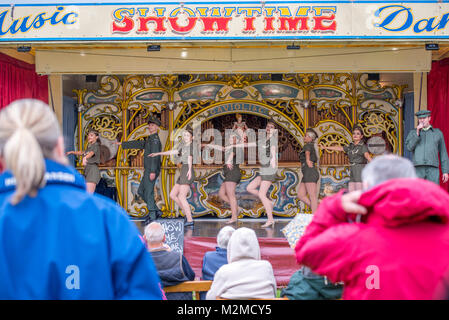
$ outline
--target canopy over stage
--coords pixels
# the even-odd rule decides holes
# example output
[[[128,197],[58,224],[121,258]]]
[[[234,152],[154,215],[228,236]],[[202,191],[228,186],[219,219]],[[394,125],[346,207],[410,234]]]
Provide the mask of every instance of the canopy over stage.
[[[254,230],[258,238],[261,251],[261,259],[267,260],[271,263],[278,286],[286,286],[292,274],[298,270],[300,266],[296,262],[294,250],[290,247],[281,230],[291,219],[276,219],[276,223],[274,227],[265,229],[260,226],[267,221],[264,219],[241,219],[238,223],[231,225],[235,228],[246,227]],[[186,228],[184,232],[184,254],[195,273],[196,277],[201,277],[202,271],[202,260],[206,251],[215,251],[216,245],[216,237],[220,229],[226,225],[224,221],[219,219],[203,219],[195,219],[195,228]],[[142,222],[136,221],[137,226],[142,233],[144,228]]]

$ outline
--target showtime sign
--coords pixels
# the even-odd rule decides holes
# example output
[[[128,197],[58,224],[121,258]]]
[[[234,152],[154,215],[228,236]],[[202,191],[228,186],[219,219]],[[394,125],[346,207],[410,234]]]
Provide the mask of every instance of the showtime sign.
[[[172,32],[178,34],[188,34],[196,31],[202,34],[218,32],[224,34],[229,33],[233,28],[238,33],[247,34],[254,34],[259,31],[266,34],[276,32],[329,32],[334,33],[337,29],[337,24],[335,20],[337,8],[333,6],[311,6],[283,7],[265,7],[261,8],[247,7],[220,7],[207,8],[203,7],[189,8],[176,8],[169,13],[163,8],[121,8],[113,12],[112,32],[126,34],[133,32],[161,34]]]
[[[429,1],[425,2],[359,1],[318,2],[299,1],[294,3],[272,2],[216,3],[210,2],[186,3],[182,5],[178,3],[112,4],[40,5],[0,5],[0,42],[28,42],[119,41],[123,40],[140,41],[172,41],[207,40],[231,41],[236,40],[348,40],[425,40],[429,39],[447,41],[449,37],[449,4]]]

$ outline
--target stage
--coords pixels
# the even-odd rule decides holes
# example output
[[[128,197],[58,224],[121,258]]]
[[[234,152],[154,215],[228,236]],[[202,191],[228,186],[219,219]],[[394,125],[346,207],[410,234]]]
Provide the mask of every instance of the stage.
[[[258,237],[262,259],[267,260],[272,264],[275,277],[278,286],[286,286],[292,274],[298,270],[299,266],[295,259],[294,250],[290,247],[281,230],[292,220],[290,219],[275,219],[275,226],[271,228],[260,228],[266,221],[266,219],[245,218],[232,225],[235,228],[245,227],[253,229]],[[210,251],[214,251],[216,246],[216,237],[220,229],[226,225],[227,219],[202,218],[204,219],[195,219],[195,224],[194,228],[185,228],[184,233],[184,255],[189,262],[196,275],[198,280],[201,276],[202,260],[205,252]],[[143,235],[144,226],[142,221],[134,221]]]

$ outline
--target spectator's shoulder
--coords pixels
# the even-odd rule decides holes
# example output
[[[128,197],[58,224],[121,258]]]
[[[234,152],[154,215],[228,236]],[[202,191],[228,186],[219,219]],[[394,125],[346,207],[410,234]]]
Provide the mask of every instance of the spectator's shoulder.
[[[205,258],[203,259],[208,258],[212,257],[216,255],[216,251],[207,251],[208,252],[205,252],[204,257]]]
[[[272,270],[272,264],[267,260],[259,260],[260,264],[268,269]]]

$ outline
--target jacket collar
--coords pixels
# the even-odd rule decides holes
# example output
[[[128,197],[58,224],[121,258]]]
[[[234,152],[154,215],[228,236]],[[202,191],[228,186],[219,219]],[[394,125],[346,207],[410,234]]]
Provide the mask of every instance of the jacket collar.
[[[75,168],[63,165],[52,160],[45,159],[45,163],[46,171],[45,175],[46,179],[46,185],[50,185],[54,184],[59,185],[71,185],[83,189],[85,189],[86,186],[84,178]],[[11,172],[8,170],[0,175],[0,192],[4,192],[16,189],[15,188],[16,182],[14,177]]]

